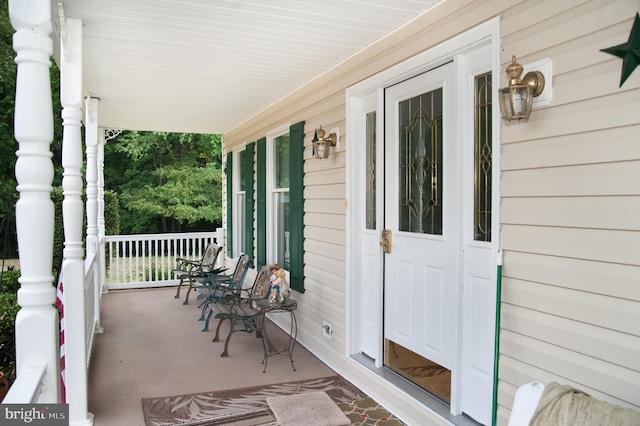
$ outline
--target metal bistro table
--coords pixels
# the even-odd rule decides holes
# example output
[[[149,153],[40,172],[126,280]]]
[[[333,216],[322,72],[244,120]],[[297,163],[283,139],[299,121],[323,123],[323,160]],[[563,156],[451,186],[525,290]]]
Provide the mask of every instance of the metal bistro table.
[[[297,332],[297,323],[295,315],[295,311],[297,308],[297,301],[290,299],[283,303],[271,302],[267,299],[261,299],[254,302],[254,308],[261,312],[260,318],[264,353],[263,363],[264,365],[263,373],[266,372],[268,358],[275,355],[281,355],[289,357],[293,370],[296,371],[292,357],[296,342]],[[268,335],[266,327],[266,313],[277,313],[279,312],[290,312],[291,324],[288,344],[279,350],[274,347]]]

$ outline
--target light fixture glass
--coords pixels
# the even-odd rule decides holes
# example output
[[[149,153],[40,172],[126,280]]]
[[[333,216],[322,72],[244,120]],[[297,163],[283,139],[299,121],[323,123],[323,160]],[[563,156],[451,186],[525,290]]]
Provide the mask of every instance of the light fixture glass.
[[[511,64],[507,67],[506,72],[510,78],[508,87],[499,89],[499,102],[503,117],[508,121],[515,120],[528,120],[532,109],[533,97],[539,96],[544,89],[545,82],[543,74],[537,71],[533,71],[526,74],[523,79],[519,78],[524,68],[516,62],[516,57],[513,55]]]
[[[325,138],[326,131],[322,129],[322,125],[320,128],[315,130],[314,138],[312,139],[313,149],[313,153],[316,158],[321,159],[328,159],[331,149],[331,147],[336,145],[337,141],[337,137],[336,133],[331,133]]]

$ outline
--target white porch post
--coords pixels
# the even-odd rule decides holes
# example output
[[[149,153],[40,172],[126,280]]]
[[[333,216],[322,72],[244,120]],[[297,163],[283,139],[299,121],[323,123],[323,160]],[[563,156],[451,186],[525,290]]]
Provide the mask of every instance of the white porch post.
[[[82,241],[83,205],[81,197],[83,184],[81,168],[83,158],[81,132],[83,99],[82,94],[82,21],[75,19],[66,19],[66,39],[61,39],[61,52],[60,77],[63,130],[62,164],[64,169],[62,182],[64,198],[62,204],[65,237],[63,266],[65,319],[66,379],[67,401],[69,405],[69,425],[93,424],[93,417],[88,411],[86,320],[84,289],[84,253]]]
[[[16,205],[16,222],[21,273],[18,302],[22,309],[17,314],[15,327],[17,370],[19,376],[22,369],[37,365],[46,365],[44,383],[37,401],[43,403],[55,403],[59,401],[59,336],[57,311],[54,307],[56,291],[53,284],[52,267],[54,216],[54,207],[50,196],[54,171],[51,159],[50,144],[53,139],[53,113],[50,80],[50,58],[54,49],[50,34],[52,30],[50,0],[9,0],[9,13],[15,31],[13,45],[16,54],[17,72],[15,106],[15,137],[19,144],[15,171],[20,197]]]
[[[97,182],[98,193],[97,197],[98,209],[98,215],[97,219],[99,246],[99,256],[100,260],[99,267],[99,290],[96,294],[96,299],[99,300],[103,288],[106,292],[106,269],[105,246],[104,240],[105,234],[105,220],[104,183],[104,147],[105,141],[104,132],[104,128],[100,127],[99,126],[98,131],[97,173],[98,171]]]
[[[87,223],[86,248],[88,253],[98,253],[98,166],[97,162],[98,144],[98,111],[99,99],[88,96],[85,100],[85,132],[86,154],[86,198]]]

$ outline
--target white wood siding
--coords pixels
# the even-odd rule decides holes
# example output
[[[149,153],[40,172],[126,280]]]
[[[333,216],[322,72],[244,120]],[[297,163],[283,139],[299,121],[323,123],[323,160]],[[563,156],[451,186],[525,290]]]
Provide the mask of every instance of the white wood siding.
[[[381,387],[381,380],[351,365],[345,356],[346,270],[345,182],[349,179],[346,164],[345,88],[496,16],[501,16],[503,70],[514,54],[522,65],[550,57],[554,75],[545,77],[554,90],[550,106],[534,111],[528,123],[502,124],[502,225],[500,235],[504,256],[498,424],[506,424],[517,386],[532,380],[555,381],[576,386],[604,400],[640,410],[640,136],[640,71],[636,70],[622,88],[618,88],[622,61],[599,50],[627,41],[638,5],[637,0],[491,1],[448,0],[390,36],[384,38],[225,135],[225,149],[256,140],[283,123],[305,120],[305,293],[294,295],[299,301],[299,337],[302,343],[342,374],[357,381],[364,390],[384,400],[409,424],[436,424],[440,421],[418,404],[409,404],[402,396]],[[340,127],[340,151],[324,161],[312,159],[310,143],[315,127]],[[333,323],[333,340],[322,337],[322,320]]]

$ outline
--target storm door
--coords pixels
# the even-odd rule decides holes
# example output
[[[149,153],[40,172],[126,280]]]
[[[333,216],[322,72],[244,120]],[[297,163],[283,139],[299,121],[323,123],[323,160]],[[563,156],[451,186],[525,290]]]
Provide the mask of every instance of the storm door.
[[[385,254],[384,297],[384,365],[446,402],[450,403],[452,373],[457,361],[456,351],[459,274],[459,161],[455,114],[452,110],[454,95],[453,62],[388,88],[385,95],[385,233],[391,241],[389,252]]]

